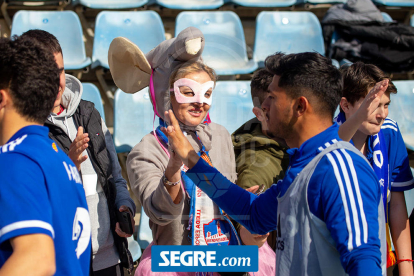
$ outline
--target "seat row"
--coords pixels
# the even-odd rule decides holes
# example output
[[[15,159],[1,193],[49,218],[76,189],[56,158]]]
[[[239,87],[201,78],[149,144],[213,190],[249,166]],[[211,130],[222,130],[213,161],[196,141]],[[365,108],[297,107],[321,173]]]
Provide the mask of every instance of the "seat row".
[[[89,8],[96,9],[121,9],[138,8],[147,5],[151,5],[153,4],[170,9],[189,10],[209,10],[216,9],[226,4],[248,7],[259,7],[263,8],[284,7],[309,3],[310,4],[333,4],[346,2],[346,0],[72,0],[73,5],[82,5]],[[62,3],[68,4],[71,0],[5,0],[4,3],[12,5],[25,5],[29,6],[38,5],[49,5],[54,4],[58,5]],[[375,4],[380,5],[396,7],[414,7],[414,0],[372,0]]]
[[[196,11],[194,12],[182,12],[176,17],[175,35],[187,27],[192,26],[199,28],[204,34],[206,42],[203,57],[206,63],[217,71],[219,75],[247,74],[263,66],[264,60],[267,56],[276,52],[294,53],[308,51],[314,51],[325,54],[321,26],[316,16],[310,12],[262,12],[257,16],[255,42],[253,52],[253,59],[248,58],[243,28],[240,18],[233,11],[216,11],[210,12]],[[109,46],[113,38],[121,36],[127,38],[139,46],[145,54],[165,39],[165,32],[163,23],[160,16],[155,11],[101,11],[96,18],[92,60],[86,56],[82,28],[78,15],[72,11],[19,11],[14,15],[11,33],[17,36],[30,29],[43,29],[55,35],[61,44],[65,63],[65,70],[78,70],[91,65],[92,68],[101,67],[109,69],[107,57]]]

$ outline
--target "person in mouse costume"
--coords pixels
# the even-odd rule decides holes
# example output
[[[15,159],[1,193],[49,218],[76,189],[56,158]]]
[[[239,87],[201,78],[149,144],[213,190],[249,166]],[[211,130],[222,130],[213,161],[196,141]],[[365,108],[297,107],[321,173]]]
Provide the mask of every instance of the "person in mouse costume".
[[[239,245],[243,244],[231,222],[213,202],[185,176],[186,168],[169,146],[168,139],[160,129],[168,124],[164,118],[165,111],[172,109],[176,115],[185,134],[200,156],[217,169],[235,184],[237,177],[235,169],[235,158],[230,134],[224,127],[211,121],[208,115],[214,93],[216,75],[213,69],[204,64],[201,57],[205,42],[202,32],[192,26],[181,32],[177,37],[163,42],[145,55],[137,46],[125,38],[117,37],[111,43],[108,56],[111,73],[116,85],[126,93],[135,93],[148,86],[150,97],[154,110],[154,125],[155,115],[159,117],[159,126],[141,140],[128,155],[127,170],[132,190],[139,200],[149,218],[153,236],[153,242],[144,252],[139,267],[134,275],[158,275],[151,271],[151,245]],[[270,275],[274,273],[275,253],[268,247],[259,250],[260,257],[259,272],[254,275]],[[265,243],[267,235],[253,235],[253,239]],[[197,275],[197,273],[164,273],[161,275]]]

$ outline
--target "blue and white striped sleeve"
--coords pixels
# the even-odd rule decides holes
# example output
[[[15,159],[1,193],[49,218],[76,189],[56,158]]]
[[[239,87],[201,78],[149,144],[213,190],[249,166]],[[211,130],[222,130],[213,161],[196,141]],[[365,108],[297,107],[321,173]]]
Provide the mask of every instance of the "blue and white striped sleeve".
[[[27,157],[18,153],[9,153],[0,155],[1,186],[0,193],[0,244],[12,238],[23,235],[34,234],[46,234],[54,239],[54,230],[52,224],[52,212],[48,197],[44,175],[41,169],[37,164]]]
[[[388,149],[388,155],[390,168],[391,191],[396,192],[400,192],[408,190],[414,188],[414,181],[409,162],[408,154],[405,145],[404,141],[397,123],[391,119],[387,118],[381,128],[387,143]]]
[[[311,183],[317,183],[307,189],[309,202],[314,199],[310,196],[316,196],[314,205],[310,204],[311,211],[326,223],[327,227],[331,234],[341,258],[341,262],[346,272],[350,275],[381,275],[381,259],[378,216],[378,206],[380,202],[380,188],[375,175],[369,164],[359,156],[343,149],[339,149],[327,154],[319,163],[311,179]]]

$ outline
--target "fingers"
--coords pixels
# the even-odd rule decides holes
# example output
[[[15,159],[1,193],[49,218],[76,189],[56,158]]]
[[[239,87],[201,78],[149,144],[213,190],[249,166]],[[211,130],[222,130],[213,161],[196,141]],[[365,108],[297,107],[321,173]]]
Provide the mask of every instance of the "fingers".
[[[116,224],[115,231],[118,235],[118,236],[122,237],[127,238],[132,236],[132,234],[127,234],[121,230],[119,223],[117,222]]]
[[[79,128],[78,126],[77,137],[82,135],[83,134],[84,134],[83,128],[81,125]]]
[[[255,185],[251,187],[246,189],[246,191],[253,193],[254,193],[259,189],[259,185]]]
[[[167,112],[166,110],[166,114],[168,113],[169,122],[174,128],[179,129],[179,125],[178,121],[175,116],[172,110],[168,110]]]

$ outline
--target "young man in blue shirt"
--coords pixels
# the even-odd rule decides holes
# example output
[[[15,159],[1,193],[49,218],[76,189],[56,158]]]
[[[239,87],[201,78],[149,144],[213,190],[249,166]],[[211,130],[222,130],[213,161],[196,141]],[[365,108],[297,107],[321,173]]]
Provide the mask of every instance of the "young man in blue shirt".
[[[342,142],[338,135],[338,124],[332,124],[333,115],[341,98],[342,84],[340,72],[332,65],[330,60],[316,53],[302,53],[297,54],[269,56],[266,62],[266,68],[275,75],[269,88],[270,94],[261,107],[266,108],[270,135],[286,140],[289,147],[290,163],[284,179],[280,181],[258,197],[232,184],[214,168],[205,163],[195,152],[182,133],[172,111],[168,114],[173,124],[164,130],[175,152],[190,169],[186,174],[228,214],[234,217],[251,232],[262,234],[277,229],[278,233],[276,257],[276,275],[385,275],[385,231],[383,227],[384,215],[381,203],[380,186],[374,172],[369,164],[353,146],[346,142]]]
[[[81,179],[73,162],[56,145],[48,136],[48,129],[42,126],[52,108],[59,91],[59,70],[52,54],[45,51],[39,45],[21,37],[10,39],[0,39],[0,146],[0,172],[1,178],[0,201],[0,275],[89,275],[89,268],[91,252],[90,241],[91,231],[89,215]]]

